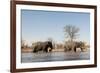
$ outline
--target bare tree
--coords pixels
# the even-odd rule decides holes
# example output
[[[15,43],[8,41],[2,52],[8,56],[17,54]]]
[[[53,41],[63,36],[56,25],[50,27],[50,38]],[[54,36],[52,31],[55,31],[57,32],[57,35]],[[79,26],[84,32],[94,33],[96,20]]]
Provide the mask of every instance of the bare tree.
[[[68,38],[71,42],[72,41],[77,38],[79,30],[80,29],[75,26],[71,25],[66,25],[64,28],[65,33],[67,40]]]
[[[72,49],[73,47],[74,41],[73,43],[74,39],[76,39],[77,38],[79,30],[79,28],[73,25],[66,25],[64,28],[64,30],[66,38],[69,42],[71,46]]]

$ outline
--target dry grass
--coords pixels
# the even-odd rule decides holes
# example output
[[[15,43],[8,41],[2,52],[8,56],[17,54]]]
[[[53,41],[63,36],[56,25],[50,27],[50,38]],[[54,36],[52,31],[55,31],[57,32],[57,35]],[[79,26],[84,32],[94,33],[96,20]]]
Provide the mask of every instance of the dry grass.
[[[26,53],[31,52],[34,50],[31,48],[24,48],[20,50],[22,51],[20,52],[28,52]]]

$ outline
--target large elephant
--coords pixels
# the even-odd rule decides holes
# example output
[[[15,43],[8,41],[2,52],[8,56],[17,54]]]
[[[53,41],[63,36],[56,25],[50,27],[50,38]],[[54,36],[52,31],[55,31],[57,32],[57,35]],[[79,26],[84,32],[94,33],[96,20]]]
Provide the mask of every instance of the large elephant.
[[[48,41],[44,42],[37,42],[34,47],[33,52],[43,51],[44,52],[51,52],[53,48],[52,42]]]
[[[81,42],[79,42],[74,42],[73,41],[72,46],[70,42],[67,42],[65,46],[64,45],[65,51],[72,51],[72,49],[75,53],[79,47],[82,52],[85,48],[86,50],[84,42],[79,41]]]
[[[86,50],[85,43],[80,41],[81,42],[75,42],[74,51],[76,52],[78,47],[79,48],[80,48],[81,51],[84,51],[85,48]]]

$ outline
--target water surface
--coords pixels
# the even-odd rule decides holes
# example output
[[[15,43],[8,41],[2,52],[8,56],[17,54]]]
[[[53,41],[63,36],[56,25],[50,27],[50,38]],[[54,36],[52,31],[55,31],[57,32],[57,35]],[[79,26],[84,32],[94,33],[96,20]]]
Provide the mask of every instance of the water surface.
[[[22,63],[26,63],[35,62],[44,62],[57,61],[63,61],[76,60],[89,60],[90,59],[90,55],[89,51],[85,52],[52,52],[46,53],[42,52],[36,53],[22,53],[21,58]]]

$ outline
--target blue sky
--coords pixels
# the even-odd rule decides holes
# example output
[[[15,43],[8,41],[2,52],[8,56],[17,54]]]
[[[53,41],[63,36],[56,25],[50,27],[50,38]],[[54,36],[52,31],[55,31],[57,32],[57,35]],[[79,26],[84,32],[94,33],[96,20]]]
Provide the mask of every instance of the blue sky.
[[[54,41],[59,42],[63,42],[65,38],[65,37],[64,33],[65,35],[64,28],[65,26],[70,24],[73,25],[74,25],[80,29],[79,34],[80,34],[78,38],[76,39],[80,40],[85,41],[89,43],[90,39],[90,15],[89,13],[69,12],[63,12],[59,11],[59,12],[54,11],[50,11],[34,10],[21,10],[21,16],[22,32],[22,39],[28,41],[28,42],[37,41],[44,41],[51,37],[51,39],[52,37]]]

